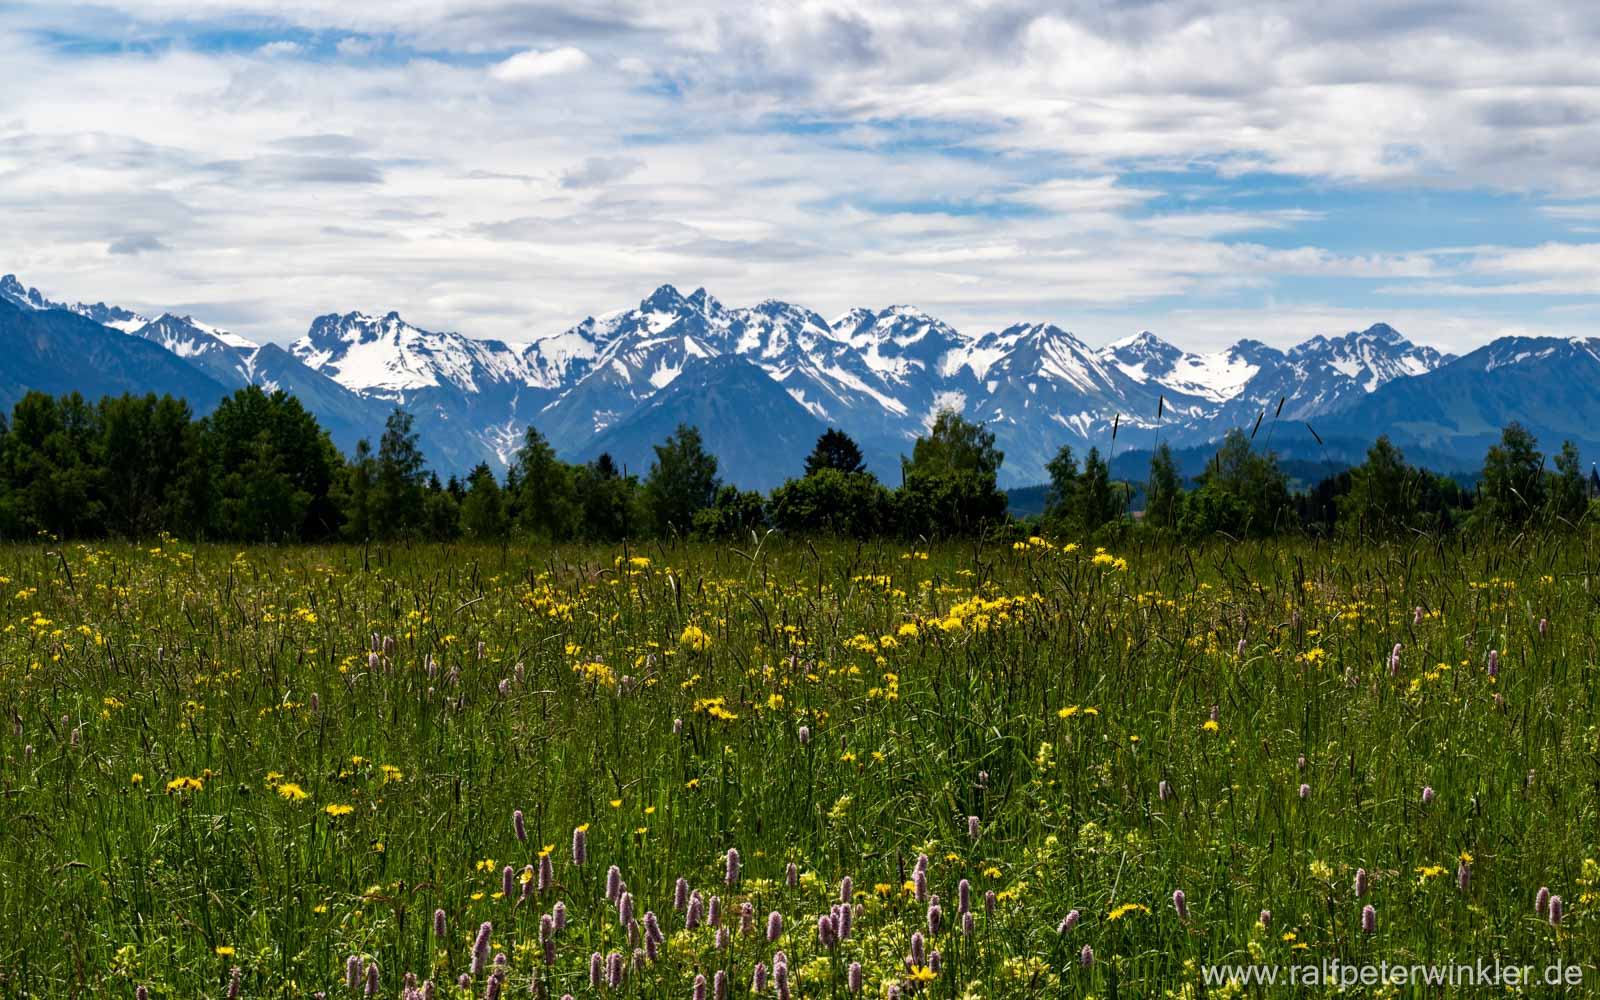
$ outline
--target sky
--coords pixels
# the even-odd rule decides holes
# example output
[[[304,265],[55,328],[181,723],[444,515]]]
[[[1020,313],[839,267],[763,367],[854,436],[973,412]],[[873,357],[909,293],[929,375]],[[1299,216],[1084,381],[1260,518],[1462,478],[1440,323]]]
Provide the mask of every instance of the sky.
[[[1251,337],[1281,346],[1386,321],[1414,340],[1458,353],[1505,334],[1600,334],[1600,8],[1588,0],[1375,0],[1359,3],[1197,0],[950,0],[936,5],[834,0],[534,3],[493,0],[128,0],[0,4],[0,267],[53,297],[188,314],[261,340],[290,342],[323,312],[399,312],[418,326],[522,342],[554,334],[589,316],[634,305],[660,283],[706,288],[729,306],[783,298],[832,317],[856,306],[916,305],[973,335],[1019,322],[1053,322],[1097,345],[1145,329],[1195,351]]]

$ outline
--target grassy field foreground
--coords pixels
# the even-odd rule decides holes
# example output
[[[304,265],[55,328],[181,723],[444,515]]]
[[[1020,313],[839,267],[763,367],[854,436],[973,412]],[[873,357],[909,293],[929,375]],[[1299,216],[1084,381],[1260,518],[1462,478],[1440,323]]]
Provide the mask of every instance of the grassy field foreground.
[[[1284,542],[1187,552],[1104,552],[1044,542],[932,548],[785,545],[569,550],[442,547],[227,550],[178,544],[17,547],[0,551],[0,791],[0,993],[22,996],[750,996],[1106,997],[1276,995],[1256,988],[1205,986],[1202,967],[1216,963],[1583,962],[1590,989],[1600,983],[1600,737],[1595,714],[1600,647],[1593,539],[1581,535],[1465,549],[1353,549]]]

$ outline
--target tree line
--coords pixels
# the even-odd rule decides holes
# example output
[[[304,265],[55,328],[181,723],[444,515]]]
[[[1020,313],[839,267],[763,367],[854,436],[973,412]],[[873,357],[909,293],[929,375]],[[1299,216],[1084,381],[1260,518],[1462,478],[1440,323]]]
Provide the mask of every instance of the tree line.
[[[346,457],[294,396],[253,386],[235,391],[203,419],[173,397],[122,395],[90,403],[75,393],[57,397],[30,391],[0,423],[0,538],[178,537],[200,540],[307,542],[425,539],[613,541],[650,537],[738,538],[770,528],[793,534],[855,538],[945,536],[1034,529],[1109,540],[1135,530],[1178,539],[1261,537],[1290,532],[1379,536],[1581,520],[1600,480],[1584,478],[1575,446],[1564,443],[1550,471],[1532,435],[1514,423],[1487,455],[1477,489],[1410,465],[1386,437],[1378,439],[1362,464],[1296,493],[1273,453],[1257,450],[1241,431],[1230,432],[1203,473],[1186,481],[1167,445],[1156,448],[1144,484],[1115,480],[1108,460],[1092,447],[1081,461],[1064,445],[1050,463],[1046,509],[1034,524],[1011,519],[997,477],[1004,457],[991,430],[942,411],[902,459],[901,484],[891,489],[868,471],[860,447],[839,429],[823,433],[797,475],[765,495],[723,483],[697,428],[681,425],[658,446],[646,475],[625,472],[608,454],[586,463],[566,463],[537,428],[530,427],[502,477],[482,463],[465,476],[442,479],[428,467],[408,412],[395,409],[375,447],[365,439]]]

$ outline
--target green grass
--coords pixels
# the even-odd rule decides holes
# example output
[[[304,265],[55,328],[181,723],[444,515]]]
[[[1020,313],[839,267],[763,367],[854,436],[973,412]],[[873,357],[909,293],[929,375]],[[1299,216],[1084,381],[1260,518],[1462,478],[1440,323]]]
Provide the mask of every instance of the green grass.
[[[0,551],[0,790],[0,993],[9,996],[225,996],[235,966],[244,996],[343,996],[347,956],[378,964],[383,997],[400,997],[408,971],[454,998],[481,922],[510,961],[504,993],[689,997],[695,975],[728,970],[733,996],[749,996],[753,966],[785,951],[793,996],[844,997],[848,964],[861,962],[867,996],[1100,997],[1280,995],[1202,985],[1201,965],[1251,962],[1578,962],[1600,984],[1600,756],[1596,538],[1552,536],[1478,547],[1340,548],[1290,542],[1094,554],[1050,548],[763,545],[626,550],[450,547],[227,549],[181,545],[16,547]],[[633,951],[603,890],[609,865],[666,931],[658,959],[628,971],[619,991],[589,986],[590,954]],[[922,853],[943,911],[937,975],[919,986],[906,969],[913,931],[928,935],[926,906],[904,887]],[[556,885],[521,904],[498,897],[504,866],[533,866],[549,844]],[[722,904],[729,949],[672,907],[678,877]],[[826,951],[816,929],[849,874],[860,910],[849,939]],[[570,915],[549,966],[540,958],[539,921],[560,899]],[[1566,901],[1559,929],[1533,910],[1540,885]],[[974,934],[962,935],[957,883],[971,881]],[[588,863],[571,864],[573,829],[587,823]],[[372,635],[394,637],[393,655],[368,663]],[[737,886],[722,881],[729,847],[744,860]],[[785,917],[778,943],[763,935],[770,910]],[[738,933],[742,903],[752,904],[757,934]],[[1370,873],[1368,897],[1355,898],[1356,869]],[[527,843],[513,835],[515,809],[525,812]],[[1378,927],[1363,934],[1360,911],[1371,904]],[[469,993],[484,997],[493,962]]]

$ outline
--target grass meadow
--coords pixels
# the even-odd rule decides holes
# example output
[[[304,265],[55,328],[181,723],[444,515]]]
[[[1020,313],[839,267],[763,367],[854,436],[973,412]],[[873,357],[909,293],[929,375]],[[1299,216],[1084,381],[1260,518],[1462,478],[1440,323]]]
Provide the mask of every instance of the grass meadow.
[[[1206,984],[1207,964],[1576,962],[1600,989],[1599,538],[1582,534],[1376,548],[1290,542],[1103,551],[1044,541],[904,547],[785,542],[621,548],[222,548],[176,543],[20,546],[0,550],[0,995],[46,997],[747,997],[1177,997],[1290,995],[1281,987]],[[1440,996],[1441,988],[1388,987],[1355,995]]]

